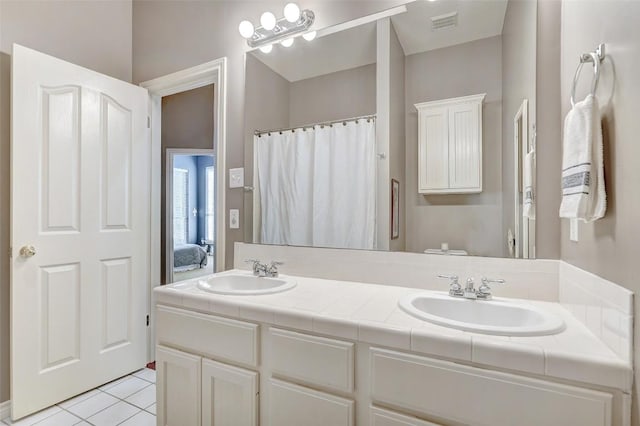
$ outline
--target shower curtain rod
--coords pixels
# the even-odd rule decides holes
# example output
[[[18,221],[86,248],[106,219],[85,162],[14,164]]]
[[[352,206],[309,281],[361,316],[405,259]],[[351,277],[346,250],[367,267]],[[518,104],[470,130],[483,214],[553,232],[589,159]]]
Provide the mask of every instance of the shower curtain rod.
[[[301,128],[304,132],[308,128],[312,128],[316,126],[331,126],[334,124],[343,123],[345,126],[347,122],[362,120],[376,120],[376,114],[368,115],[337,120],[321,122],[308,125],[294,127],[292,128],[285,128],[266,130],[255,130],[253,134],[260,137],[263,134],[268,134],[277,132],[281,133],[285,131],[294,131]]]

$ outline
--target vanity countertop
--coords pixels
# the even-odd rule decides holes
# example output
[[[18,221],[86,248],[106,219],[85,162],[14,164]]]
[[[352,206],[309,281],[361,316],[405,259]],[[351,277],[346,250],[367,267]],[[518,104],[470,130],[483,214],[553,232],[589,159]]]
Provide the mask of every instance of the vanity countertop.
[[[531,304],[554,313],[565,321],[566,329],[557,335],[529,337],[516,337],[485,335],[447,328],[414,318],[398,307],[398,300],[409,294],[429,292],[421,289],[293,276],[285,276],[296,281],[297,286],[286,292],[255,296],[237,296],[213,294],[199,289],[195,279],[155,288],[156,303],[251,321],[267,323],[283,327],[394,348],[446,359],[510,371],[613,388],[630,393],[633,378],[632,365],[618,356],[562,306],[556,303],[516,299],[519,303]],[[223,273],[251,274],[246,271],[234,270]]]

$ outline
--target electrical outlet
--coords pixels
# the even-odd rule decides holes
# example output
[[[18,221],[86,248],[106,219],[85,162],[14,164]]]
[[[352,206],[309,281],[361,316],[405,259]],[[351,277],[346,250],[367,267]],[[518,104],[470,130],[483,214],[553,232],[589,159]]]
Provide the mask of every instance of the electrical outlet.
[[[240,188],[244,186],[244,168],[234,168],[229,170],[229,188]]]
[[[239,229],[240,226],[239,221],[239,210],[237,209],[230,209],[229,212],[229,225],[230,229]]]
[[[579,240],[579,224],[577,219],[570,219],[570,241],[574,242],[578,242]]]

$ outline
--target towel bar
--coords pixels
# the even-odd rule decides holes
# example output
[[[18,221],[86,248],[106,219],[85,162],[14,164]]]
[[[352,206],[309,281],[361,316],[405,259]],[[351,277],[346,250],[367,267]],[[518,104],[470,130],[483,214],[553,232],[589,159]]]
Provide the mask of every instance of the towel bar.
[[[600,74],[600,63],[604,60],[605,54],[605,44],[600,44],[596,50],[582,54],[579,59],[579,64],[574,75],[574,76],[570,99],[572,108],[575,104],[575,92],[580,73],[584,63],[589,62],[593,63],[594,67],[594,74],[591,86],[591,94],[595,96],[597,86]]]

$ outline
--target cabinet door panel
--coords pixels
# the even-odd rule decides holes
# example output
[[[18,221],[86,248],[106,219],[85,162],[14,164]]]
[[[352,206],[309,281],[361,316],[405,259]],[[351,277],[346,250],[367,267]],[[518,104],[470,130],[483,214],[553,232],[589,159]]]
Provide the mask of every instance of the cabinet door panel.
[[[430,416],[476,426],[529,426],[554,425],[611,426],[613,396],[607,393],[476,368],[399,352],[374,348],[371,352],[371,396],[374,401]]]
[[[447,143],[449,129],[447,108],[435,108],[420,113],[419,124],[419,191],[424,191],[442,189],[447,189],[449,186],[449,174],[448,170],[449,158],[449,147]]]
[[[272,379],[269,388],[269,418],[271,426],[354,426],[354,401],[278,380]]]
[[[440,426],[440,425],[413,417],[397,413],[376,407],[371,407],[371,420],[370,425],[373,426]]]
[[[258,373],[209,360],[203,358],[202,365],[202,426],[257,426]]]
[[[482,156],[480,140],[481,124],[479,118],[479,111],[480,105],[475,103],[464,104],[451,106],[449,110],[449,188],[460,189],[471,189],[476,188],[481,189],[481,160]]]
[[[197,356],[161,346],[157,346],[156,351],[157,381],[157,426],[200,426],[201,398],[201,358]]]

